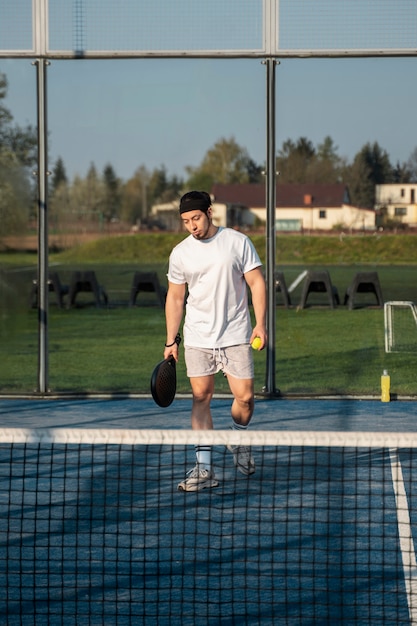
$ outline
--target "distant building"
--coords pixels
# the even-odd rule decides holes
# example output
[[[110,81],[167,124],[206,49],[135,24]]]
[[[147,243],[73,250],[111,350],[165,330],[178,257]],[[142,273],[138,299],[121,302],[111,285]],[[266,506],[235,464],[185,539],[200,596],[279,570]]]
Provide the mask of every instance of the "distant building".
[[[349,193],[347,186],[343,184],[278,184],[276,190],[276,207],[275,214],[277,231],[300,231],[341,229],[358,230],[375,230],[375,209],[364,209],[351,205]],[[266,187],[262,184],[236,184],[228,185],[218,184],[213,186],[211,193],[215,203],[228,204],[236,204],[247,207],[252,214],[262,222],[266,223]]]
[[[251,212],[247,206],[237,202],[214,202],[212,206],[213,210],[213,223],[217,226],[221,226],[233,228],[238,228],[244,230],[252,227],[256,216]],[[163,222],[168,230],[178,230],[182,227],[179,215],[179,199],[178,201],[165,204],[154,205],[151,210],[151,214],[153,218]]]
[[[417,227],[417,184],[405,184],[386,184],[376,185],[375,196],[375,210],[379,213],[381,224],[388,220],[406,225],[410,227]]]
[[[301,232],[316,230],[375,230],[375,210],[356,207],[351,204],[348,188],[343,184],[309,184],[277,184],[275,217],[277,230]],[[229,185],[217,184],[211,190],[213,205],[213,220],[216,225],[246,230],[252,228],[257,218],[262,223],[266,223],[266,189],[264,184],[233,184]],[[181,224],[178,212],[179,200],[164,204],[154,205],[151,211],[151,217],[165,224],[168,230],[181,230]]]
[[[218,202],[214,200],[212,204],[213,212],[213,223],[217,226],[221,226],[241,229],[245,230],[253,226],[255,220],[255,216],[246,205],[240,203],[230,202]]]
[[[153,205],[151,209],[151,218],[159,221],[165,224],[167,230],[172,231],[176,231],[180,230],[179,209],[179,202],[173,201],[168,203]]]

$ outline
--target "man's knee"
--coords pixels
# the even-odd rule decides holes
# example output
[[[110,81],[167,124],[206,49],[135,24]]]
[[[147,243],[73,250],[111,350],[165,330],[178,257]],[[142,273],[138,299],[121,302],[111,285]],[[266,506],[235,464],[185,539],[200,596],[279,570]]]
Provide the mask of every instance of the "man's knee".
[[[193,400],[194,403],[199,404],[205,404],[210,403],[213,395],[213,386],[212,382],[209,378],[205,379],[205,377],[197,380],[195,379],[191,381]]]
[[[254,406],[254,390],[252,381],[231,379],[229,377],[229,384],[236,403],[241,407],[249,410],[253,410]]]
[[[196,404],[210,404],[212,397],[213,394],[207,390],[203,390],[199,389],[201,390],[193,390],[192,394],[193,398],[193,402]]]
[[[232,416],[235,421],[240,424],[248,424],[252,417],[254,410],[254,396],[250,392],[245,394],[234,396],[234,401],[232,407]]]
[[[254,407],[254,398],[252,394],[247,394],[240,397],[236,397],[235,399],[241,408],[247,412],[251,412],[252,414]]]

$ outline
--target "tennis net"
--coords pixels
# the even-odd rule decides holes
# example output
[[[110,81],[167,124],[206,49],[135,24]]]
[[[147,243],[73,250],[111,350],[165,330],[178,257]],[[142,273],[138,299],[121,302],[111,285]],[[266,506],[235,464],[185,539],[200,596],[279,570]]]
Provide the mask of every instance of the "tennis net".
[[[41,429],[0,428],[0,624],[142,624],[146,625],[253,624],[417,624],[417,572],[413,536],[416,522],[417,435],[404,433],[267,431],[236,432],[232,431]],[[194,444],[213,445],[213,462],[219,487],[192,493],[177,491],[177,486],[195,462]],[[251,445],[257,472],[249,477],[237,472],[227,445]]]

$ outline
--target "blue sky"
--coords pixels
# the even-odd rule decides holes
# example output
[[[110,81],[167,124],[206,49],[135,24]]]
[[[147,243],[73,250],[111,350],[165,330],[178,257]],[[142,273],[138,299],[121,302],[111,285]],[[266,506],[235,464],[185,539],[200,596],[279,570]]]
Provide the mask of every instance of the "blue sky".
[[[53,61],[47,71],[48,93],[48,125],[50,133],[50,167],[58,156],[62,156],[69,176],[84,175],[93,161],[100,172],[107,163],[112,163],[118,176],[126,180],[143,164],[149,169],[164,165],[169,175],[185,176],[185,166],[199,166],[208,149],[221,138],[233,136],[258,164],[264,164],[266,151],[265,125],[266,95],[265,67],[259,59],[212,60],[208,59],[135,59],[129,60]],[[340,155],[351,160],[365,143],[377,141],[387,152],[393,164],[406,161],[417,146],[416,114],[417,104],[417,58],[381,58],[347,59],[282,59],[276,71],[276,109],[277,151],[286,139],[296,140],[302,136],[311,140],[316,147],[328,134],[332,137]],[[36,72],[29,59],[0,59],[0,71],[6,74],[10,84],[6,103],[18,124],[36,123]]]

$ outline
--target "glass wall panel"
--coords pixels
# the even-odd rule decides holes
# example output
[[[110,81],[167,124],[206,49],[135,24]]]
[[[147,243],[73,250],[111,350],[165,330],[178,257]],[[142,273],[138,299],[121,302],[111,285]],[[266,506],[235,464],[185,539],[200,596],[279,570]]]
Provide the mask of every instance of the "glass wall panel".
[[[161,286],[165,291],[168,257],[173,244],[182,235],[176,207],[179,197],[188,184],[209,190],[219,174],[226,183],[231,161],[236,163],[236,176],[247,182],[251,166],[249,156],[259,165],[257,175],[264,185],[262,171],[265,152],[265,69],[259,60],[167,60],[54,61],[48,70],[48,110],[50,145],[49,207],[50,243],[55,248],[50,258],[52,271],[59,275],[60,283],[70,289],[63,310],[52,302],[50,310],[50,387],[55,391],[149,391],[151,365],[162,358],[165,328],[163,305],[154,292],[138,291],[134,306],[130,306],[135,272],[156,272]],[[96,278],[100,295],[96,298],[87,283]],[[188,388],[182,363],[179,374]],[[202,164],[208,158],[207,170],[200,171]],[[224,173],[220,160],[224,158]]]
[[[0,330],[1,334],[0,383],[1,393],[32,392],[37,386],[37,312],[31,307],[36,298],[34,281],[36,277],[37,253],[36,215],[37,211],[37,180],[33,173],[36,168],[36,72],[29,59],[16,61],[2,59],[0,63],[0,262]]]

